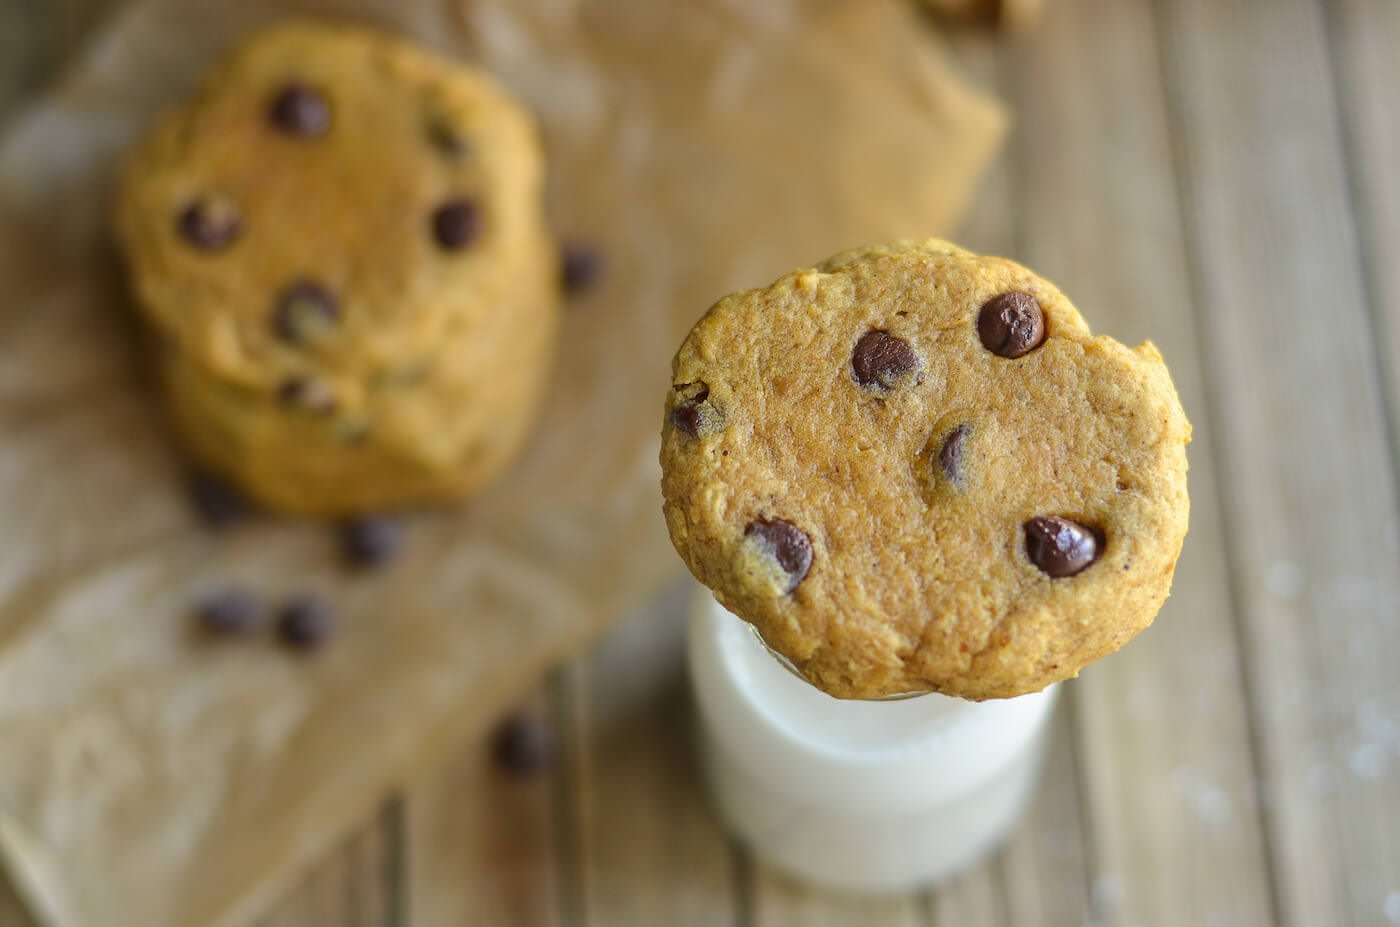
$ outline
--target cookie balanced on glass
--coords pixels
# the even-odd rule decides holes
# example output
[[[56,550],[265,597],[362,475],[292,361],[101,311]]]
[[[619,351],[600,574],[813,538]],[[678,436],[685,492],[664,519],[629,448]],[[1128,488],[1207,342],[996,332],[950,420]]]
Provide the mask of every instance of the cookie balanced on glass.
[[[1120,647],[1151,623],[1167,596],[1188,523],[1186,447],[1191,430],[1162,357],[1150,342],[1133,348],[1096,335],[1060,290],[1018,264],[930,239],[857,249],[720,301],[695,325],[674,359],[661,451],[665,516],[674,546],[703,586],[690,626],[690,660],[711,790],[725,822],[759,855],[799,878],[858,892],[902,891],[928,886],[978,861],[1008,836],[1034,791],[1057,683]]]

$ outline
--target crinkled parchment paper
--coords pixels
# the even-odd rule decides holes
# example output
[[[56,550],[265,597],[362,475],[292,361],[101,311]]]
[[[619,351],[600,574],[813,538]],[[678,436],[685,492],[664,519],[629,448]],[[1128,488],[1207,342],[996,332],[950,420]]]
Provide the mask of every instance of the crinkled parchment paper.
[[[659,516],[657,442],[670,355],[690,324],[716,297],[865,241],[949,231],[1003,132],[1002,111],[948,76],[915,9],[896,0],[693,0],[349,0],[313,2],[137,0],[120,12],[57,91],[13,124],[0,145],[0,854],[38,918],[55,927],[202,927],[243,924],[399,784],[491,718],[555,663],[646,596],[677,568]],[[267,522],[214,538],[195,526],[179,487],[180,464],[154,411],[105,223],[115,156],[159,110],[190,91],[199,72],[238,36],[291,10],[380,22],[485,64],[539,111],[552,164],[552,210],[560,236],[595,242],[610,259],[606,284],[570,308],[548,409],[528,453],[503,482],[459,512],[425,515],[414,524],[409,555],[384,573],[352,576],[338,568],[324,527]],[[323,653],[297,659],[265,641],[206,646],[189,634],[188,610],[199,593],[225,581],[245,581],[274,598],[291,589],[324,589],[343,610],[343,635]]]

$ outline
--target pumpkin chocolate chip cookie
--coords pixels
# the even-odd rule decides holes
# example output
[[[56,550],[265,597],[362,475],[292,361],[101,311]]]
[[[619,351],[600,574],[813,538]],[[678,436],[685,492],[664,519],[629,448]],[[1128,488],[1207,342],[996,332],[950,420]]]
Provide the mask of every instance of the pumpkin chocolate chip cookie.
[[[719,302],[697,323],[675,357],[662,444],[664,510],[673,543],[695,576],[816,685],[835,696],[862,699],[926,690],[973,699],[1016,696],[1070,677],[1147,627],[1166,598],[1188,523],[1186,446],[1191,430],[1159,352],[1149,342],[1132,349],[1091,331],[1057,288],[1018,264],[932,240],[858,249]]]
[[[275,27],[252,38],[211,75],[195,100],[163,118],[125,166],[116,219],[141,313],[163,337],[162,370],[178,430],[204,465],[237,481],[252,495],[277,508],[319,514],[347,514],[468,493],[501,469],[519,445],[539,403],[552,358],[559,306],[558,256],[542,215],[543,161],[533,121],[518,103],[482,73],[369,29],[302,22]]]

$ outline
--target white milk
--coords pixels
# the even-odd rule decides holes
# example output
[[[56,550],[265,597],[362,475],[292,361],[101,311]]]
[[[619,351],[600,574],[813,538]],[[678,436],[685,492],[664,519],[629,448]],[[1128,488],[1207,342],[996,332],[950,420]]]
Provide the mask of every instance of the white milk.
[[[771,654],[749,625],[722,608],[703,588],[698,594],[689,627],[689,662],[700,715],[701,747],[710,788],[719,812],[732,832],[764,860],[794,876],[840,890],[865,893],[898,892],[924,887],[971,865],[994,850],[1021,816],[1038,778],[1056,688],[1012,699],[974,702],[933,694],[895,700],[855,701],[834,699],[797,677]]]

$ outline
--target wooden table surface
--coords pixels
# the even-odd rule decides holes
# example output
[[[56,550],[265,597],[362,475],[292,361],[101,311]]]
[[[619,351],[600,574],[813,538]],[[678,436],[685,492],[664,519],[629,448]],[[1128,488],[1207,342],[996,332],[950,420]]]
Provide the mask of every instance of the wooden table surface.
[[[1149,633],[1066,688],[1040,800],[1003,853],[940,891],[874,902],[830,897],[789,883],[733,845],[716,826],[696,780],[680,648],[684,585],[548,680],[530,706],[558,724],[564,749],[555,770],[523,782],[496,773],[479,744],[390,804],[288,896],[262,927],[518,925],[1059,925],[1400,925],[1400,144],[1400,2],[1392,0],[1051,0],[1043,26],[1022,39],[956,36],[952,46],[970,73],[1009,101],[1018,116],[1014,133],[960,238],[971,247],[1014,255],[1064,286],[1098,329],[1131,343],[1150,336],[1167,356],[1196,430],[1190,454],[1194,518],[1172,598]],[[38,90],[104,15],[101,0],[0,0],[0,119]]]

